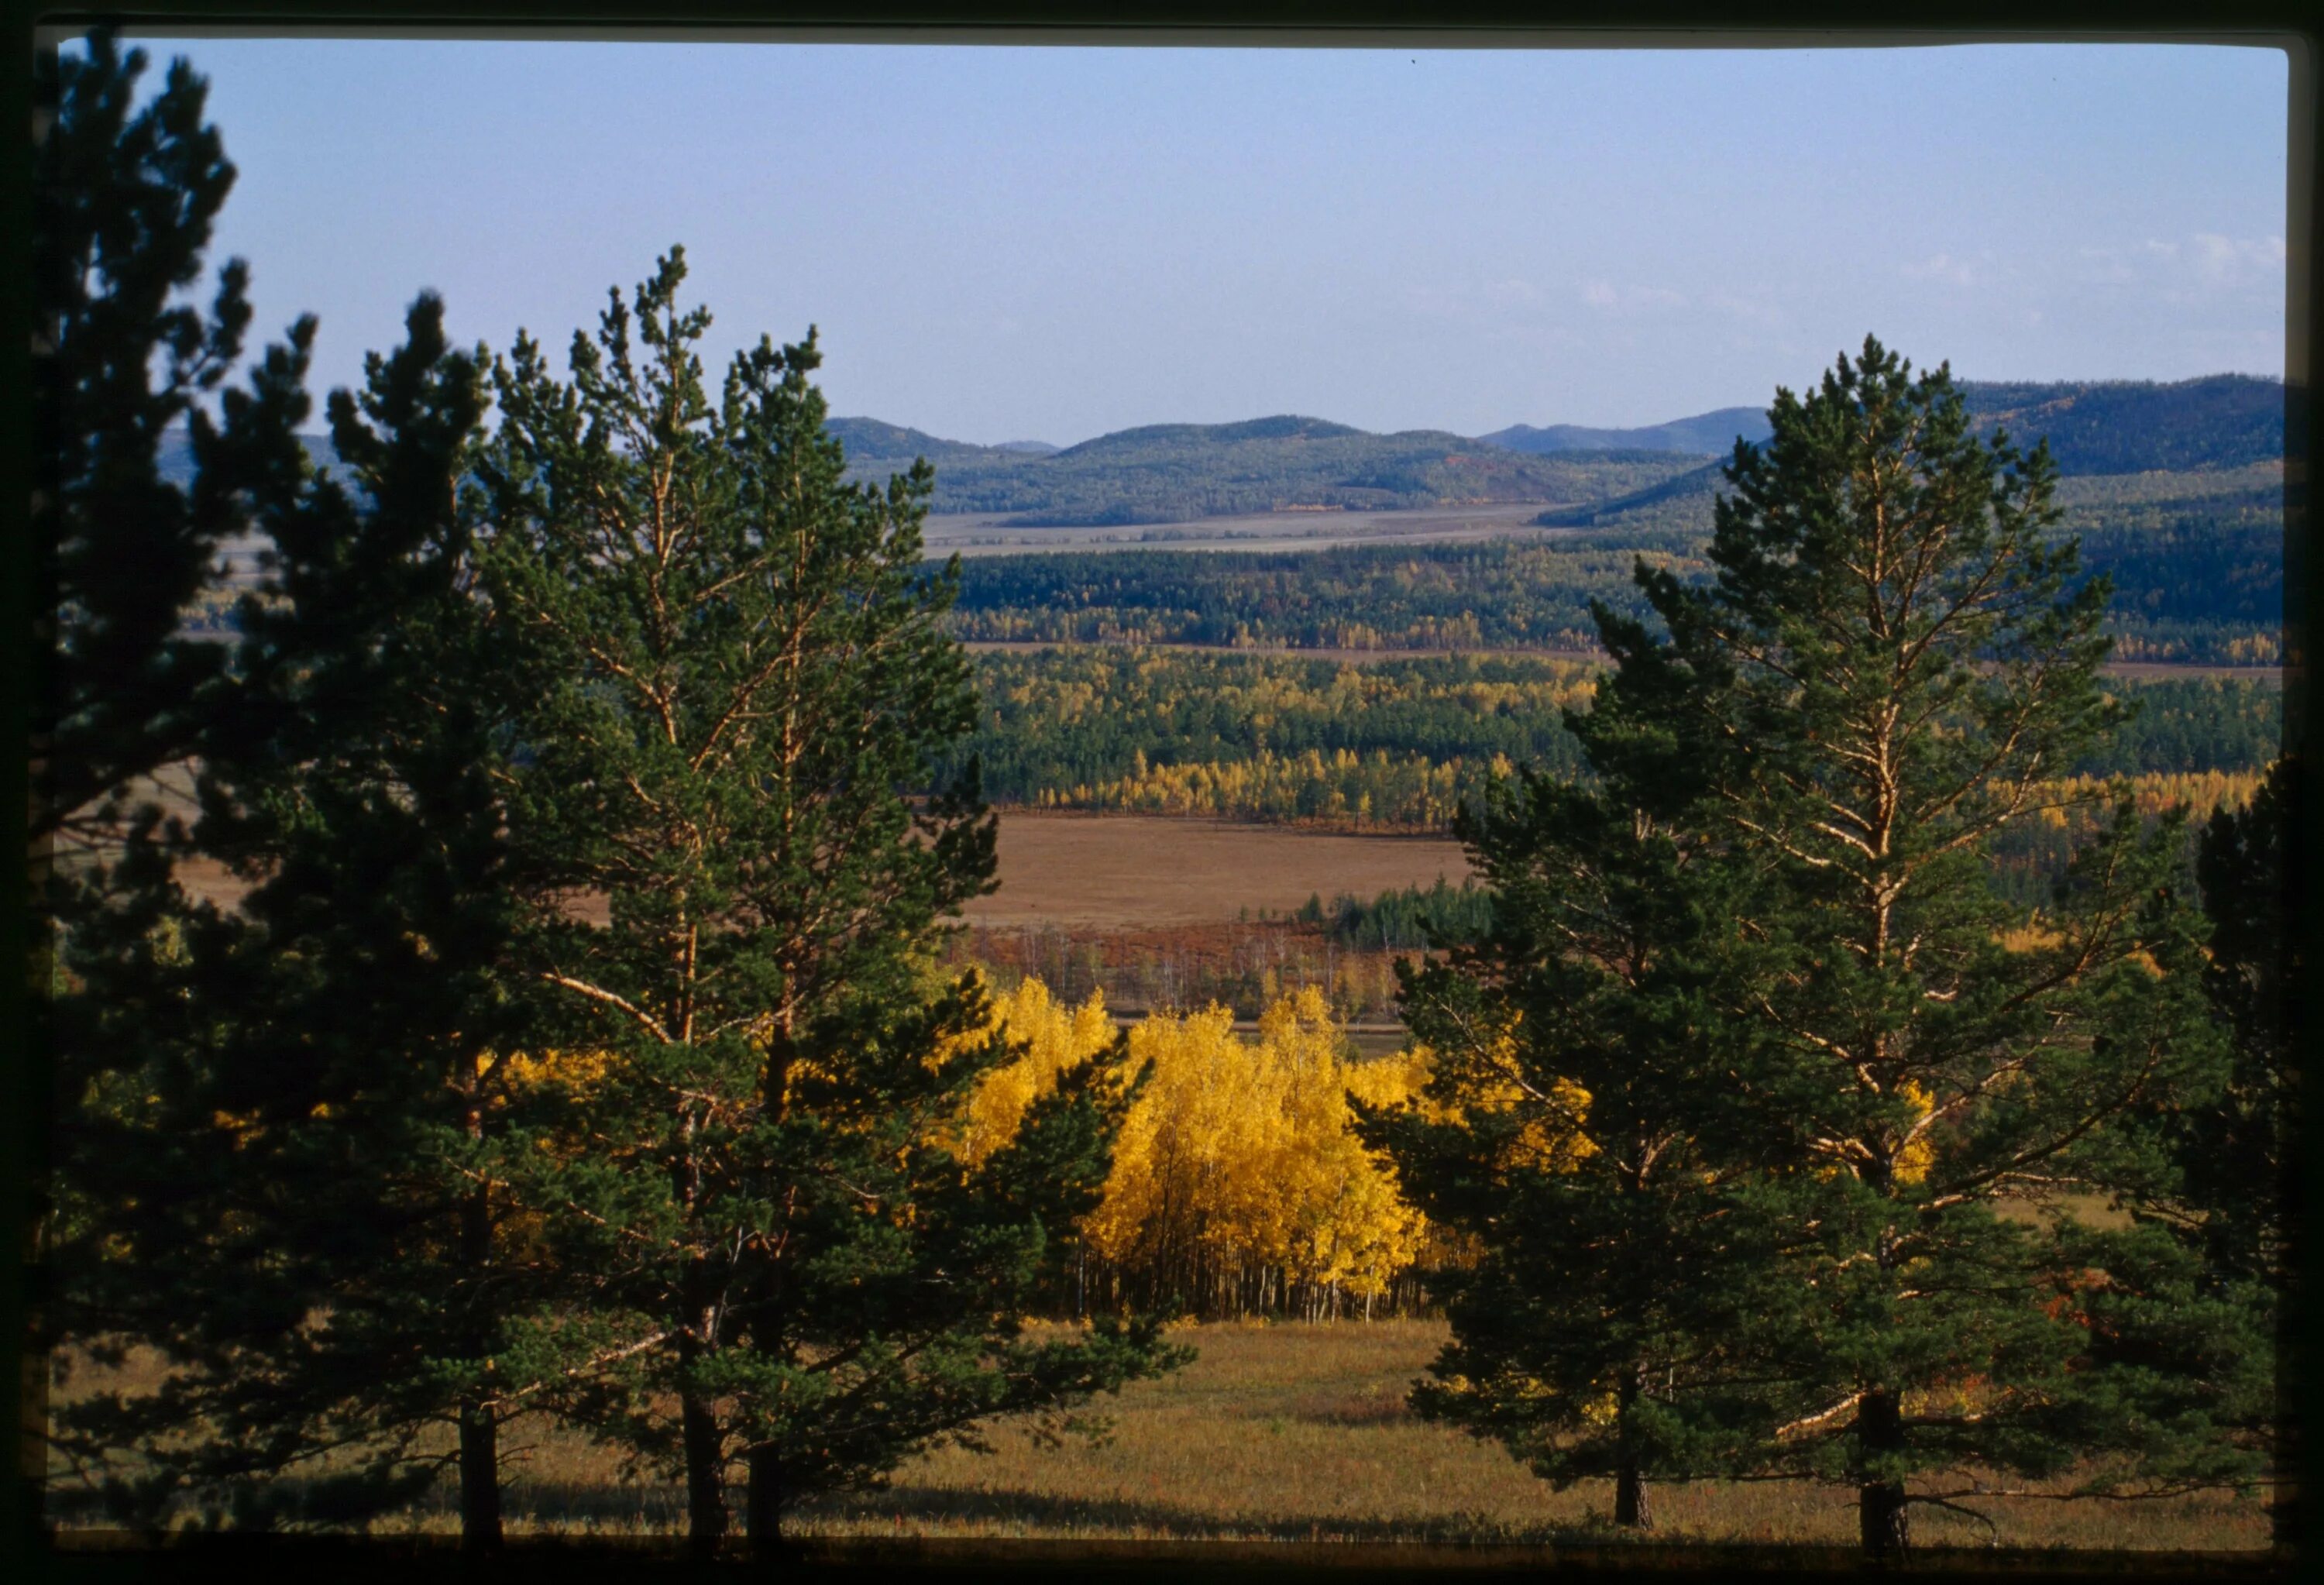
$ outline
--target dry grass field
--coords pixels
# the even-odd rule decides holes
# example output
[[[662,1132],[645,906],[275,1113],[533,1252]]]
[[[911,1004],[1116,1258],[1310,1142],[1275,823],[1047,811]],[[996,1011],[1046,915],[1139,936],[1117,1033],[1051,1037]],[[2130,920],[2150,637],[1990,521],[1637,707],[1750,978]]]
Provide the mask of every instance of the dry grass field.
[[[1175,523],[1120,526],[1011,526],[1009,513],[933,514],[926,521],[922,537],[930,559],[958,553],[964,558],[1059,551],[1165,549],[1184,550],[1307,551],[1350,544],[1430,544],[1512,538],[1558,537],[1580,530],[1537,528],[1531,521],[1552,503],[1538,502],[1386,511],[1296,511],[1210,518]]]
[[[1008,809],[1000,817],[1000,890],[971,903],[964,912],[967,923],[990,928],[1039,925],[1130,928],[1220,923],[1269,910],[1279,916],[1296,909],[1318,892],[1327,900],[1343,891],[1365,898],[1407,886],[1431,887],[1439,877],[1457,885],[1471,872],[1460,844],[1445,838],[1348,834],[1198,818],[1112,815],[1056,815]],[[193,860],[178,871],[188,890],[224,904],[237,898],[244,888],[213,861]]]
[[[1278,914],[1296,909],[1314,893],[1329,899],[1342,891],[1366,898],[1405,886],[1430,887],[1440,877],[1456,885],[1471,874],[1464,851],[1451,839],[1333,834],[1208,819],[1144,816],[1036,814],[1012,810],[1001,815],[999,841],[1000,889],[964,910],[968,922],[987,927],[1038,924],[1137,927],[1226,921],[1266,908]]]
[[[1044,1446],[1020,1426],[995,1430],[990,1454],[943,1448],[903,1466],[886,1489],[818,1500],[794,1516],[801,1535],[1118,1541],[1399,1542],[1547,1544],[1620,1539],[1606,1522],[1611,1492],[1589,1484],[1555,1493],[1489,1443],[1411,1416],[1403,1396],[1446,1336],[1442,1322],[1397,1320],[1363,1322],[1204,1325],[1179,1334],[1199,1355],[1184,1371],[1100,1402],[1112,1426],[1106,1440]],[[1926,1545],[2236,1552],[2266,1545],[2266,1520],[2259,1502],[2224,1493],[2155,1503],[2074,1503],[2019,1499],[1991,1504],[1995,1532],[1935,1511],[1916,1518],[1916,1538]],[[624,1479],[618,1454],[551,1424],[517,1426],[506,1503],[513,1534],[627,1535],[675,1534],[684,1524],[683,1491],[652,1473]],[[1850,1493],[1834,1487],[1704,1482],[1653,1488],[1656,1542],[1853,1544],[1855,1521]],[[456,1527],[449,1485],[421,1508],[375,1525],[375,1533],[439,1533]]]

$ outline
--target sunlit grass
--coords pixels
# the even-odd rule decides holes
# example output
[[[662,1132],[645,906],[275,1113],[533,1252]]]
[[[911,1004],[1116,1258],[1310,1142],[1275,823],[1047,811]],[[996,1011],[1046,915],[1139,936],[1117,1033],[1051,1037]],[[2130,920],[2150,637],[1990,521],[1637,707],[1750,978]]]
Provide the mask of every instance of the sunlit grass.
[[[1045,1446],[1022,1426],[996,1428],[989,1455],[944,1447],[902,1466],[887,1489],[818,1499],[789,1517],[795,1534],[1007,1539],[1572,1543],[1619,1540],[1606,1520],[1611,1488],[1591,1482],[1555,1493],[1489,1443],[1412,1416],[1404,1396],[1446,1336],[1443,1322],[1392,1320],[1370,1322],[1203,1325],[1179,1334],[1200,1351],[1186,1369],[1098,1402],[1112,1422],[1106,1440]],[[2258,1500],[2219,1493],[2145,1503],[2001,1500],[1987,1505],[1995,1530],[1938,1511],[1915,1512],[1916,1540],[1932,1545],[2209,1551],[2264,1548],[2267,1519]],[[573,1431],[535,1421],[510,1429],[505,1507],[512,1534],[677,1534],[685,1525],[684,1493],[674,1479],[650,1472],[625,1480],[620,1454]],[[1857,1532],[1851,1492],[1804,1484],[1703,1482],[1653,1488],[1655,1542],[1853,1544]],[[456,1495],[448,1480],[420,1507],[375,1523],[377,1533],[444,1533],[456,1528]]]

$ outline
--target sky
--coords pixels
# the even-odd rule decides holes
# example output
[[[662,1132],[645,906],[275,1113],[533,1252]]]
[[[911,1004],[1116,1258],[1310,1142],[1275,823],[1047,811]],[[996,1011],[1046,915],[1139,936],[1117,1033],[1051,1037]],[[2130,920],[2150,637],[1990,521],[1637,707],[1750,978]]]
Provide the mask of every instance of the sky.
[[[1770,400],[1777,385],[1803,386],[1870,332],[1914,360],[1975,379],[2158,379],[2283,371],[2287,61],[2271,49],[2147,45],[1963,46],[1848,51],[1317,50],[143,38],[157,64],[182,53],[211,81],[210,113],[239,171],[212,253],[250,261],[260,331],[318,314],[314,390],[357,382],[365,351],[392,346],[417,290],[441,292],[455,338],[504,350],[520,327],[558,350],[674,243],[686,247],[690,299],[710,307],[712,355],[818,326],[831,407],[964,440],[1070,443],[1130,426],[1302,413],[1370,429],[1486,433],[1515,423],[1631,426]]]

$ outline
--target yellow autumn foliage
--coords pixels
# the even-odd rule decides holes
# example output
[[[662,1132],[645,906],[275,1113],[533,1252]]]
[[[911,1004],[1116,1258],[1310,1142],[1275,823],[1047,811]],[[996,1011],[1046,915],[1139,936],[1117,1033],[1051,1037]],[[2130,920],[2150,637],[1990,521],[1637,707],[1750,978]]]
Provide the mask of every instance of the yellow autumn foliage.
[[[1348,1094],[1391,1104],[1416,1094],[1425,1070],[1412,1056],[1352,1060],[1320,991],[1310,986],[1268,1008],[1255,1040],[1237,1034],[1229,1009],[1149,1017],[1130,1031],[1130,1058],[1149,1075],[1124,1122],[1102,1200],[1081,1229],[1093,1255],[1123,1271],[1192,1255],[1213,1268],[1277,1267],[1289,1283],[1335,1286],[1357,1297],[1379,1293],[1418,1255],[1427,1230],[1422,1216],[1404,1202],[1390,1169],[1355,1137]],[[1026,1050],[980,1083],[958,1128],[957,1152],[973,1165],[1008,1141],[1032,1103],[1068,1069],[1103,1050],[1113,1032],[1099,997],[1070,1009],[1031,979],[996,1002],[995,1025]]]
[[[1151,1065],[1151,1078],[1125,1125],[1103,1201],[1085,1229],[1097,1253],[1129,1267],[1177,1247],[1194,1247],[1220,1265],[1280,1267],[1293,1283],[1337,1284],[1357,1295],[1379,1292],[1418,1250],[1422,1219],[1402,1201],[1388,1168],[1365,1150],[1353,1133],[1345,1087],[1360,1067],[1342,1057],[1342,1037],[1319,991],[1310,986],[1267,1009],[1256,1042],[1237,1036],[1229,1011],[1217,1007],[1186,1017],[1153,1016],[1131,1032],[1132,1056]],[[1380,1101],[1398,1099],[1411,1081],[1392,1058],[1359,1080]]]
[[[2042,823],[2055,830],[2093,829],[2105,810],[2111,808],[2111,789],[2119,782],[2126,783],[2136,814],[2152,817],[2181,804],[2188,805],[2191,819],[2201,822],[2219,808],[2247,805],[2264,779],[2264,769],[2150,772],[2126,778],[2076,776],[2047,783],[2041,790],[2043,803]],[[2053,806],[2061,804],[2075,806],[2071,809]]]
[[[1452,1106],[1423,1101],[1423,1112],[1440,1117],[1453,1111],[1471,1116],[1517,1112],[1523,1120],[1502,1164],[1505,1168],[1571,1172],[1599,1150],[1585,1130],[1592,1097],[1585,1087],[1563,1078],[1554,1080],[1544,1092],[1529,1085],[1520,1073],[1515,1025],[1499,1031],[1468,1069],[1457,1100]],[[1425,1080],[1436,1057],[1426,1046],[1416,1046],[1411,1055]]]
[[[1933,1144],[1924,1133],[1904,1144],[1895,1158],[1891,1172],[1895,1181],[1905,1184],[1916,1184],[1924,1180],[1934,1161]],[[1929,1116],[1934,1106],[1934,1095],[1914,1081],[1905,1080],[1897,1092],[1914,1108],[1914,1126]]]
[[[964,1113],[945,1141],[965,1165],[976,1166],[1014,1137],[1031,1104],[1055,1089],[1061,1074],[1095,1056],[1111,1044],[1114,1027],[1097,991],[1077,1009],[1058,1002],[1041,981],[1028,977],[1012,992],[994,998],[991,1027],[1025,1048],[1016,1059],[985,1074],[972,1095]]]
[[[503,1102],[506,1096],[558,1088],[577,1095],[586,1094],[603,1081],[615,1059],[613,1053],[601,1049],[554,1049],[535,1053],[520,1051],[505,1054],[490,1068],[498,1092],[494,1101]]]

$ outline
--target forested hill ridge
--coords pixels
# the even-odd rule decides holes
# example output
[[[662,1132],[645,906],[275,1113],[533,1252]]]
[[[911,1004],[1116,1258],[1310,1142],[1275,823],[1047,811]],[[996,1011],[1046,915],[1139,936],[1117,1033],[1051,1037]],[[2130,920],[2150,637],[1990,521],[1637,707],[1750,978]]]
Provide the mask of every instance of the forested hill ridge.
[[[2243,497],[2239,503],[2268,513],[2279,512],[2285,415],[2283,385],[2278,381],[2230,373],[2168,384],[2121,382],[2065,383],[1962,382],[1965,404],[1980,431],[2001,430],[2024,448],[2045,439],[2062,478],[2087,482],[2079,493],[2095,505],[2100,497],[2135,496],[2151,503],[2166,496],[2210,501],[2229,493]],[[1553,526],[1652,526],[1709,530],[1711,502],[1722,483],[1723,456],[1622,497],[1551,509],[1538,521]],[[2126,475],[2186,475],[2181,485],[2130,484]],[[1766,433],[1763,413],[1756,429],[1738,437],[1754,444]],[[2068,489],[2065,502],[2071,506],[2078,492]]]
[[[1770,432],[1764,410],[1736,406],[1697,416],[1637,429],[1606,429],[1564,424],[1538,428],[1520,424],[1479,438],[1483,441],[1514,450],[1536,454],[1602,449],[1629,449],[1674,452],[1700,456],[1726,454],[1738,437],[1756,444]]]
[[[1981,430],[2001,428],[2026,447],[2045,438],[2064,475],[2226,468],[2282,456],[2285,394],[2281,381],[2224,373],[2170,383],[2145,382],[1960,382],[1966,407]],[[1738,406],[1639,429],[1599,429],[1561,424],[1537,429],[1521,424],[1480,438],[1489,443],[1538,455],[1585,449],[1635,449],[1688,453],[1723,459],[1738,438],[1756,446],[1771,432],[1765,410]]]
[[[1697,499],[1705,516],[1720,463],[1738,438],[1756,444],[1769,432],[1765,410],[1739,406],[1637,429],[1519,425],[1470,439],[1434,429],[1380,435],[1316,419],[1288,415],[1222,425],[1172,424],[1133,428],[1053,451],[1025,443],[978,447],[867,419],[833,419],[826,429],[845,444],[855,476],[880,479],[924,456],[937,467],[937,511],[1007,513],[1019,525],[1137,524],[1271,511],[1370,510],[1542,500],[1558,515],[1545,521],[1584,523],[1665,502]],[[2002,428],[2024,445],[2044,438],[2065,476],[2233,469],[2282,458],[2284,390],[2280,381],[2225,373],[2180,382],[1961,382],[1969,410],[1980,429]]]
[[[1162,424],[1114,432],[1047,454],[1023,444],[974,447],[867,419],[833,419],[825,428],[847,447],[850,476],[876,482],[925,456],[936,467],[936,511],[1001,513],[1016,526],[1148,524],[1254,512],[1364,511],[1509,502],[1590,502],[1633,492],[1687,470],[1693,459],[1665,451],[1591,451],[1537,457],[1439,430],[1379,435],[1319,419],[1288,415],[1222,425]]]
[[[851,478],[879,483],[925,456],[936,469],[935,511],[1001,514],[1013,526],[1134,525],[1268,511],[1370,511],[1541,502],[1547,524],[1706,527],[1724,456],[1738,437],[1755,443],[1768,432],[1764,410],[1731,408],[1639,429],[1517,426],[1475,438],[1432,429],[1378,434],[1314,418],[1286,415],[1219,425],[1167,424],[1124,429],[1058,449],[1036,440],[982,447],[866,417],[832,418],[825,429],[845,447]],[[2285,418],[2281,382],[2229,373],[2176,382],[1962,382],[1969,408],[1980,429],[2002,427],[2024,445],[2045,437],[2065,476],[2234,471],[2281,460]],[[165,476],[191,475],[182,433],[164,443]],[[325,438],[304,437],[319,464],[336,462]]]

